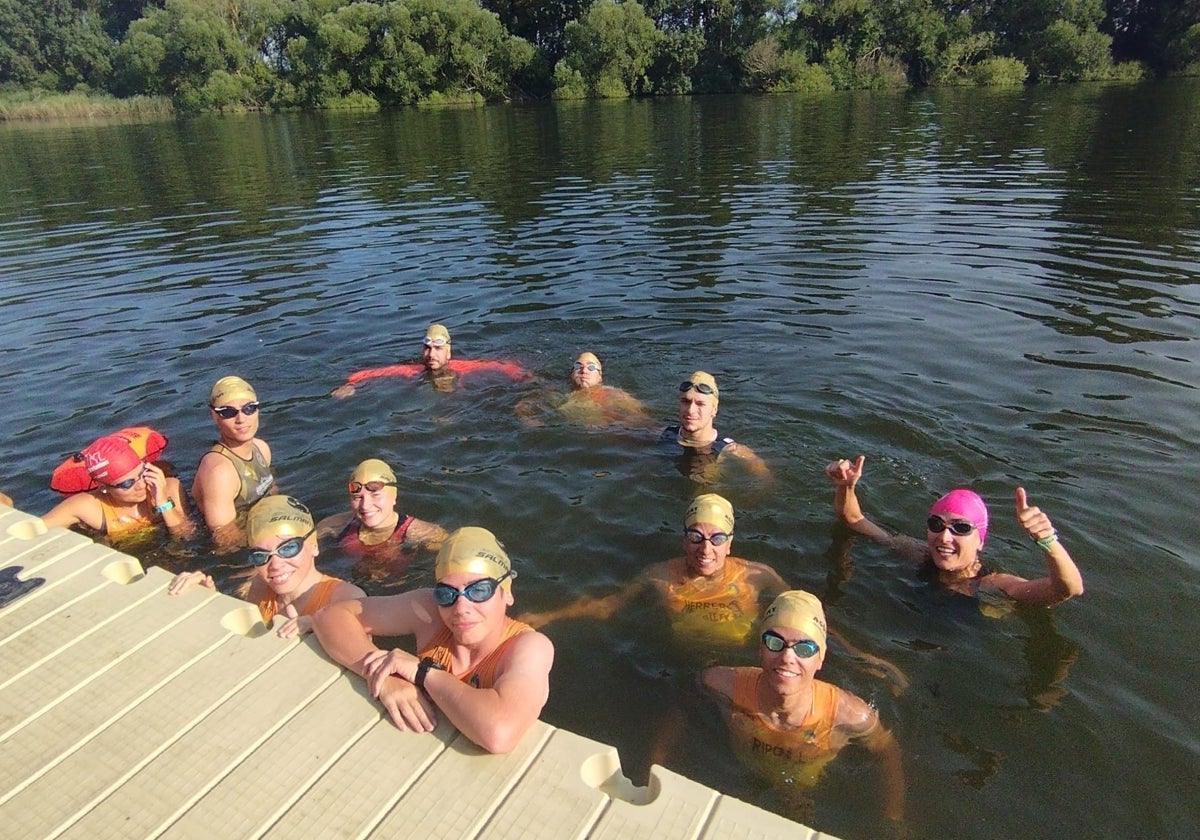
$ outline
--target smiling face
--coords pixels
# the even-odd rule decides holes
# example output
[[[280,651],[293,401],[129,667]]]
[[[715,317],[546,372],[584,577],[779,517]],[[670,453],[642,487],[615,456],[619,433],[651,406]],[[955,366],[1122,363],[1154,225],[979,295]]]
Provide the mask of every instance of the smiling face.
[[[926,543],[930,560],[941,571],[953,573],[968,577],[978,571],[980,565],[978,555],[981,545],[979,530],[973,527],[973,523],[961,516],[947,513],[941,515],[940,519],[947,524],[964,523],[972,526],[971,533],[961,536],[954,533],[952,527],[944,527],[939,533],[927,527]]]
[[[732,537],[723,541],[721,545],[714,545],[712,541],[713,534],[728,533],[719,526],[704,522],[699,522],[688,526],[688,530],[699,533],[703,538],[700,542],[694,542],[686,531],[683,538],[686,565],[690,573],[698,576],[711,577],[719,574],[724,568],[732,546]]]
[[[286,535],[261,536],[250,545],[250,549],[261,549],[272,553],[268,561],[255,569],[258,575],[280,599],[290,601],[304,592],[315,572],[315,560],[318,553],[318,547],[315,535],[311,535],[306,538],[299,553],[290,558],[286,558],[275,552],[279,545],[294,537]]]
[[[250,415],[246,415],[242,409],[247,405],[257,401],[249,397],[242,396],[223,401],[210,407],[210,414],[217,426],[222,442],[236,446],[251,441],[256,437],[259,426],[259,413],[256,411]],[[218,415],[214,409],[227,407],[237,409],[237,413],[233,417],[226,419]]]
[[[491,598],[481,603],[475,603],[461,593],[449,607],[437,607],[440,616],[458,644],[470,646],[482,643],[493,633],[498,631],[503,625],[507,608],[514,603],[510,586],[498,586]],[[455,571],[443,575],[437,582],[459,590],[487,576],[468,571]]]
[[[824,651],[808,657],[800,657],[791,646],[796,642],[806,640],[815,641],[802,632],[789,627],[777,626],[767,626],[762,629],[775,633],[784,640],[785,645],[781,651],[773,652],[760,640],[759,645],[759,658],[764,677],[770,687],[781,695],[785,695],[807,689],[822,666]]]
[[[379,528],[387,524],[395,508],[397,500],[397,488],[393,486],[383,486],[379,490],[372,492],[364,486],[360,492],[350,494],[350,506],[355,515],[364,526],[370,529]]]

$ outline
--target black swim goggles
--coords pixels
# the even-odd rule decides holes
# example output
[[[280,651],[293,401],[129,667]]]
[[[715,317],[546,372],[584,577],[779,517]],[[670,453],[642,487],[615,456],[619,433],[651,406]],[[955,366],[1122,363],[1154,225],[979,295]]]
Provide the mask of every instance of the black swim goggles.
[[[211,406],[211,410],[219,417],[227,420],[236,417],[239,412],[247,416],[253,416],[259,409],[259,403],[256,401],[247,403],[240,408],[232,406],[220,406],[222,407]]]
[[[681,382],[678,389],[680,393],[685,393],[693,389],[704,395],[712,395],[716,393],[715,389],[706,383],[702,382],[697,383],[689,380]]]
[[[358,495],[364,491],[372,493],[378,492],[387,486],[396,486],[396,482],[392,482],[375,480],[373,481],[364,482],[350,481],[348,484],[348,490],[351,495]]]
[[[715,533],[710,536],[706,536],[698,530],[687,527],[684,531],[685,538],[691,543],[695,545],[699,545],[706,541],[711,543],[714,547],[718,547],[724,544],[733,536],[732,532],[728,533],[720,532]]]
[[[461,595],[473,603],[483,603],[491,599],[502,582],[510,577],[515,578],[515,572],[510,571],[498,578],[482,578],[467,585],[460,590],[443,583],[437,583],[433,588],[433,596],[437,605],[443,607],[451,607]]]
[[[106,484],[107,487],[122,490],[130,490],[138,481],[142,479],[146,470],[146,464],[143,462],[139,473],[136,477],[115,483]]]
[[[273,551],[259,548],[250,548],[247,553],[247,559],[250,565],[259,567],[267,563],[274,554],[284,559],[290,559],[298,555],[302,549],[304,542],[316,531],[315,527],[304,535],[290,538],[279,543]]]
[[[807,659],[817,654],[820,649],[817,643],[809,639],[802,639],[789,644],[783,637],[772,631],[765,631],[761,637],[762,644],[771,652],[779,653],[789,646],[798,658]]]
[[[948,521],[943,519],[937,515],[930,515],[927,521],[928,530],[933,533],[938,534],[948,529],[956,536],[966,536],[972,533],[976,528],[974,524],[965,520],[956,520]]]

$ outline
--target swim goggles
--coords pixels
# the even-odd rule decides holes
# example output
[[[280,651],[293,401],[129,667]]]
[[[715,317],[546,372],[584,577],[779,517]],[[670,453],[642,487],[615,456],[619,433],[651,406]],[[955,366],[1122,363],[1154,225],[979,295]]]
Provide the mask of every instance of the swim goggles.
[[[715,389],[711,386],[704,382],[696,383],[689,380],[681,382],[678,389],[680,393],[686,393],[693,388],[701,394],[706,395],[712,395],[716,393]]]
[[[450,342],[441,338],[433,338],[425,337],[423,340],[423,345],[427,347],[441,348],[442,347],[449,344]]]
[[[136,477],[119,482],[105,485],[111,488],[123,490],[131,489],[137,482],[143,478],[146,469],[146,465],[143,461],[141,469]]]
[[[259,409],[259,403],[255,401],[247,403],[240,408],[231,406],[211,407],[211,410],[219,417],[226,420],[236,417],[239,412],[247,416],[253,416]]]
[[[733,536],[732,532],[728,533],[720,532],[715,533],[710,536],[706,536],[696,529],[687,528],[684,531],[685,538],[691,543],[695,545],[699,545],[706,541],[711,543],[714,547],[718,547],[724,544]]]
[[[347,486],[348,490],[351,495],[357,495],[364,491],[372,493],[378,492],[387,486],[396,486],[396,482],[392,482],[376,480],[366,482],[350,481]]]
[[[577,361],[573,363],[572,368],[576,372],[585,370],[589,372],[596,372],[600,370],[600,368],[597,364],[589,362],[585,364]]]
[[[308,537],[315,533],[315,527],[304,535],[290,538],[279,543],[273,551],[259,548],[250,548],[247,553],[247,560],[253,567],[258,567],[267,563],[274,554],[284,559],[290,559],[298,555]]]
[[[762,644],[770,651],[777,653],[782,651],[789,646],[798,658],[807,659],[817,654],[820,648],[815,641],[808,639],[802,639],[789,644],[783,637],[772,631],[765,631],[761,637]]]
[[[484,603],[492,598],[501,582],[510,577],[515,578],[517,574],[511,570],[498,578],[482,578],[467,585],[460,590],[443,583],[437,583],[433,589],[434,600],[438,606],[445,607],[452,606],[461,594],[473,603]]]
[[[965,520],[959,520],[947,521],[936,515],[930,515],[927,521],[928,530],[936,534],[948,529],[956,536],[966,536],[972,533],[976,528],[974,524]]]

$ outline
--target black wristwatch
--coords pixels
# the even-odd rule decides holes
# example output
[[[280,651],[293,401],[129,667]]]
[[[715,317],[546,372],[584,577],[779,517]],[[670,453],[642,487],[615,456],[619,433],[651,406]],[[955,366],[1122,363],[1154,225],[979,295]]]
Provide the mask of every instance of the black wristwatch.
[[[430,657],[423,657],[419,662],[413,682],[418,689],[427,694],[424,683],[429,670],[433,669],[442,671],[446,671],[445,667]]]

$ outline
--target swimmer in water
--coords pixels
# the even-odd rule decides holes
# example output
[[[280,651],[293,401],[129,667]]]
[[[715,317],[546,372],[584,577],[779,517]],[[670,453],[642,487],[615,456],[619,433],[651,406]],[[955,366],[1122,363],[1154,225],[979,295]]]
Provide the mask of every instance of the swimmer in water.
[[[313,519],[308,509],[295,498],[283,495],[272,495],[255,503],[249,511],[245,528],[248,544],[247,559],[255,572],[244,594],[245,599],[258,605],[263,622],[269,626],[276,615],[283,615],[286,619],[276,632],[282,638],[299,636],[312,630],[312,616],[325,605],[365,596],[358,586],[323,574],[315,566],[318,546]],[[168,594],[174,596],[196,586],[216,590],[212,576],[196,571],[177,574],[168,585]]]
[[[942,496],[930,508],[924,540],[891,534],[863,515],[856,493],[856,484],[862,478],[865,456],[860,455],[853,461],[842,459],[829,463],[824,470],[835,487],[834,511],[839,520],[855,531],[889,547],[922,567],[945,587],[967,595],[996,592],[1018,603],[1035,606],[1050,606],[1084,593],[1082,575],[1048,518],[1039,508],[1028,505],[1025,488],[1017,487],[1014,495],[1017,520],[1044,553],[1047,576],[1031,579],[986,569],[979,558],[988,530],[988,511],[981,497],[970,489],[958,488]]]
[[[517,363],[509,361],[477,360],[453,360],[450,333],[444,325],[435,323],[429,326],[422,341],[420,361],[402,363],[376,368],[363,369],[350,374],[344,383],[333,390],[330,395],[336,398],[349,397],[355,393],[357,384],[368,379],[393,376],[413,378],[425,373],[437,391],[453,391],[458,377],[479,372],[493,372],[501,374],[514,381],[522,381],[532,378],[532,374]]]
[[[258,500],[275,491],[275,480],[271,465],[271,451],[266,442],[257,437],[260,419],[260,405],[254,389],[242,377],[226,376],[218,379],[210,391],[208,407],[220,437],[200,459],[193,482],[191,493],[202,516],[211,533],[214,549],[219,553],[229,553],[246,544],[241,522],[246,510]]]
[[[511,586],[516,574],[503,547],[487,529],[466,526],[451,533],[435,557],[435,586],[392,596],[366,598],[332,605],[317,616],[315,626],[318,637],[330,657],[367,679],[368,689],[383,705],[397,728],[428,732],[435,727],[437,711],[474,743],[491,753],[511,752],[538,717],[549,695],[549,674],[553,661],[554,647],[547,637],[505,614],[514,601]],[[401,649],[383,650],[375,646],[371,636],[392,637],[414,635],[416,656]]]
[[[47,527],[82,527],[115,541],[154,528],[160,521],[173,537],[188,537],[195,528],[187,516],[181,484],[176,477],[166,475],[161,465],[144,460],[125,437],[115,434],[98,438],[81,451],[82,463],[94,488],[67,497],[41,518]]]
[[[356,466],[348,481],[350,511],[325,518],[317,526],[317,537],[333,537],[341,549],[357,558],[355,578],[377,580],[395,576],[403,571],[414,558],[421,547],[436,551],[448,533],[439,525],[400,513],[396,508],[398,495],[396,474],[387,463],[378,459],[367,459]]]
[[[675,457],[680,472],[698,482],[708,484],[716,479],[719,465],[727,459],[736,459],[745,465],[753,475],[770,480],[772,474],[765,462],[749,447],[719,433],[713,425],[718,411],[719,391],[714,377],[704,371],[695,371],[678,386],[678,410],[679,424],[666,427],[659,437],[658,448],[664,453]]]
[[[876,710],[858,696],[814,677],[823,665],[827,650],[827,629],[821,602],[809,592],[793,590],[780,594],[765,611],[759,626],[758,667],[709,667],[701,673],[701,682],[720,704],[736,755],[752,772],[778,787],[787,799],[798,799],[818,782],[823,766],[849,744],[861,744],[876,758],[882,773],[882,812],[886,819],[899,822],[904,818],[904,781],[899,744],[883,725]]]
[[[787,587],[778,574],[767,565],[733,556],[734,512],[731,504],[718,494],[704,494],[691,501],[685,513],[682,540],[683,556],[648,566],[639,576],[615,593],[599,598],[586,597],[557,609],[521,616],[527,623],[539,627],[557,619],[585,617],[607,619],[645,589],[652,589],[669,616],[674,636],[681,641],[726,647],[739,646],[748,638],[762,606]]]
[[[516,407],[516,414],[528,425],[542,425],[541,415],[548,409],[556,411],[569,421],[592,427],[617,425],[629,427],[647,427],[652,423],[640,402],[622,388],[603,384],[603,368],[598,356],[586,350],[576,358],[568,374],[569,392],[564,395],[554,395],[550,397],[532,397],[521,401]]]

